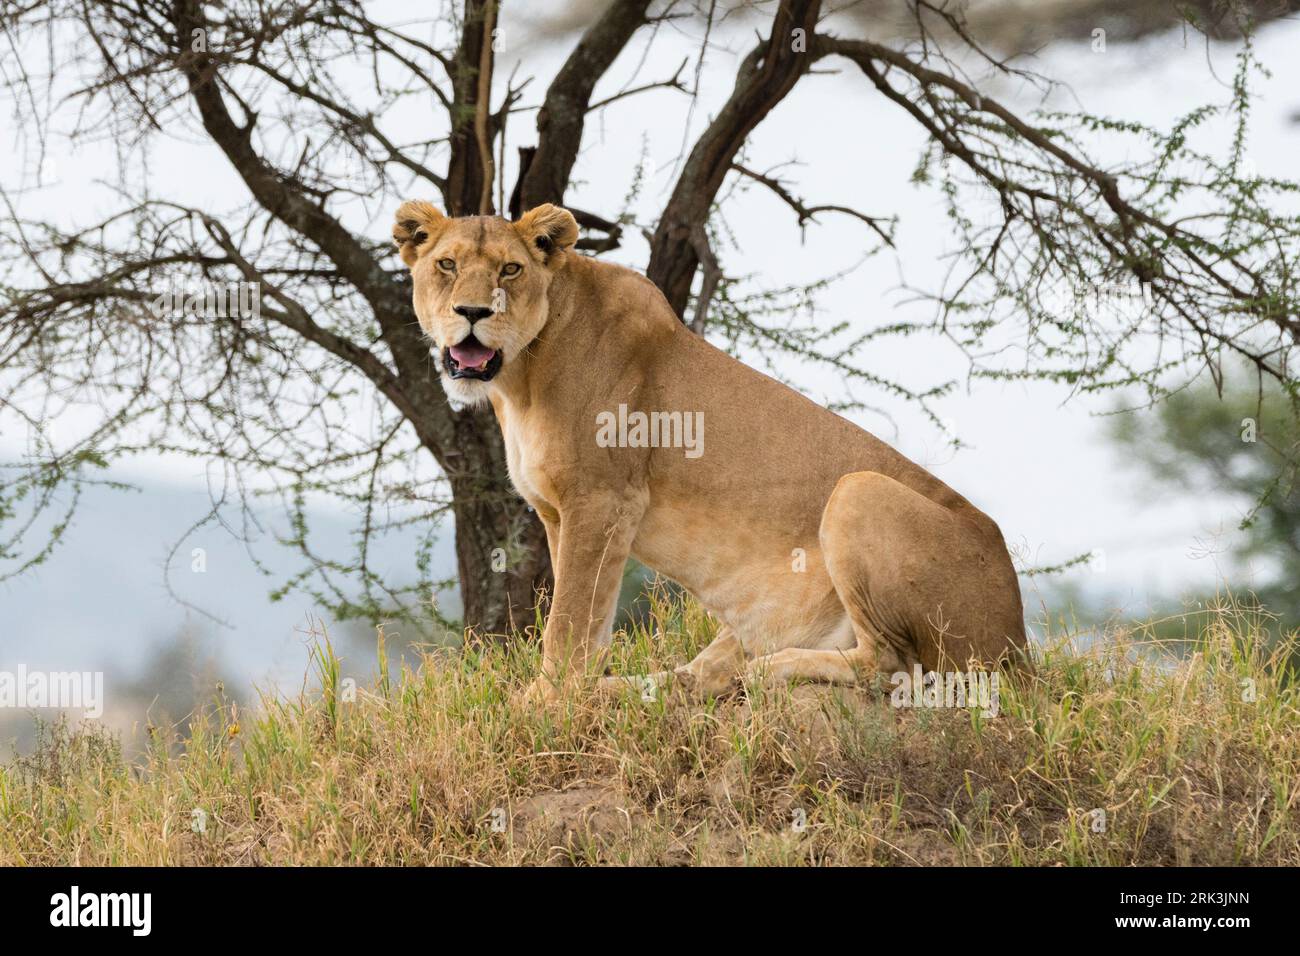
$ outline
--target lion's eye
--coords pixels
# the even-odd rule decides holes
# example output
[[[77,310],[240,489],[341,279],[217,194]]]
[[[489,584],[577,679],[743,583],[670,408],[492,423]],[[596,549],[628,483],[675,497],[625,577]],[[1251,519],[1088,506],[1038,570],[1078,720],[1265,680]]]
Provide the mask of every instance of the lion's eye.
[[[447,258],[438,260],[437,264],[440,269],[449,272],[454,272],[456,267],[454,260]]]
[[[502,275],[507,276],[512,276],[516,275],[522,271],[522,266],[517,263],[507,263],[502,269]]]

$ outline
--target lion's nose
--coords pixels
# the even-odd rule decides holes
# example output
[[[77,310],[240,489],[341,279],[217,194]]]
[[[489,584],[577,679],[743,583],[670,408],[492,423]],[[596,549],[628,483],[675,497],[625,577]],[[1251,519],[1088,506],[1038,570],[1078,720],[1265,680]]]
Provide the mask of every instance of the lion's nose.
[[[477,321],[491,315],[493,310],[489,307],[465,305],[458,305],[453,307],[453,311],[457,314],[465,318],[472,324]]]

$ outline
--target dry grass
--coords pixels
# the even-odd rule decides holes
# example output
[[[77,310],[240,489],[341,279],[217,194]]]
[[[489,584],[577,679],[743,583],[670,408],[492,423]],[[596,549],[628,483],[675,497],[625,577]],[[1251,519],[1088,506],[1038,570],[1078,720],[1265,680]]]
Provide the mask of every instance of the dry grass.
[[[517,694],[537,667],[534,648],[434,656],[345,700],[339,662],[324,641],[313,656],[318,690],[290,699],[265,699],[257,714],[233,714],[222,704],[192,723],[183,739],[156,737],[140,761],[126,761],[114,739],[89,729],[54,728],[34,753],[0,770],[0,864],[416,864],[619,863],[642,864],[1300,864],[1300,714],[1296,686],[1279,678],[1285,648],[1264,654],[1251,621],[1227,610],[1214,616],[1191,654],[1174,659],[1129,636],[1113,635],[1082,652],[1056,637],[1039,653],[1036,676],[1003,681],[1001,715],[990,719],[970,710],[895,710],[880,690],[765,687],[703,705],[670,698],[572,702],[548,714],[523,707]],[[630,674],[684,661],[711,637],[712,624],[696,607],[658,600],[651,627],[619,637],[615,667]],[[205,813],[204,833],[190,826],[196,808]]]

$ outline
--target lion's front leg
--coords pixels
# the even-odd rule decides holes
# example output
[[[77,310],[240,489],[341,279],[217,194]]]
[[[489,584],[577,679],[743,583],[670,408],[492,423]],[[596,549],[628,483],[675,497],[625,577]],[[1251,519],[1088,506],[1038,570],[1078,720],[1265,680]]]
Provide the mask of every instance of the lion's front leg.
[[[558,543],[554,544],[555,591],[543,633],[543,670],[528,691],[530,700],[554,698],[568,681],[586,676],[603,668],[623,573],[644,508],[642,504],[610,499],[585,499],[580,507],[559,510]]]

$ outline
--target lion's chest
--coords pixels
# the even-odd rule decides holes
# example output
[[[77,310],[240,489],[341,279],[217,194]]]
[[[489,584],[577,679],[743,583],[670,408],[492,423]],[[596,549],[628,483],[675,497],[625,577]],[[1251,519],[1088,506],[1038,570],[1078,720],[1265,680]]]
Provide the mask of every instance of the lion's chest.
[[[515,488],[526,501],[545,518],[554,520],[558,518],[555,487],[548,472],[547,460],[548,456],[537,431],[530,431],[524,416],[516,414],[502,417],[502,427],[509,475]]]

